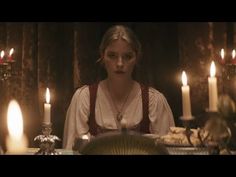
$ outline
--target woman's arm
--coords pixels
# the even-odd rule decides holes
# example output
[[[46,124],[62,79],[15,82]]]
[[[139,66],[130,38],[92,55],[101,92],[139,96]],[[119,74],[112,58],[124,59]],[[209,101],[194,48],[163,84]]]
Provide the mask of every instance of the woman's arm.
[[[72,147],[76,138],[79,137],[88,132],[89,128],[87,123],[89,114],[89,97],[88,86],[85,86],[78,89],[73,96],[69,107],[67,111],[64,129],[63,146],[63,148],[68,149],[72,149]]]
[[[149,88],[149,101],[150,99],[149,106],[149,110],[150,126],[150,132],[154,134],[159,134],[160,136],[164,135],[168,133],[170,127],[175,126],[173,115],[170,107],[166,99],[162,93],[153,88]]]

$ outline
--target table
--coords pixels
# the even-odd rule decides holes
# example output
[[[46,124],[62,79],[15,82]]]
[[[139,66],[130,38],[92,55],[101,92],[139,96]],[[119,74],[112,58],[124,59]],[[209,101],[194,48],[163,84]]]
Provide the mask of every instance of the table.
[[[206,148],[202,148],[186,147],[167,147],[167,149],[170,155],[209,155],[209,154]],[[57,149],[57,152],[59,152],[59,155],[78,155],[78,153],[74,153],[72,150],[62,149]],[[34,155],[39,149],[40,148],[28,148],[26,155]],[[236,151],[231,151],[232,155],[236,155]]]
[[[59,155],[74,155],[74,152],[72,150],[62,149],[56,149],[57,152],[59,152]],[[38,148],[28,148],[28,150],[26,154],[27,155],[33,155],[40,149]]]

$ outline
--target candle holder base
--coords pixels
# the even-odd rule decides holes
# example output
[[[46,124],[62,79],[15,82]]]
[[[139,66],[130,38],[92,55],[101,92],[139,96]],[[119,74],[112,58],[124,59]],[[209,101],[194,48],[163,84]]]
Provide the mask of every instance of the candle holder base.
[[[210,108],[206,108],[205,111],[207,114],[213,115],[217,115],[218,113],[218,111],[212,111],[208,109]]]
[[[55,141],[60,141],[60,140],[57,136],[53,135],[51,135],[52,129],[52,124],[43,124],[42,127],[42,131],[43,135],[39,135],[34,138],[34,141],[40,141],[40,143],[39,147],[40,147],[39,151],[34,154],[36,155],[59,155],[60,153],[55,150]]]
[[[185,129],[185,134],[187,138],[188,142],[191,146],[194,146],[192,142],[191,143],[191,138],[190,138],[192,133],[194,132],[191,130],[191,128],[193,123],[195,119],[195,117],[191,116],[193,117],[190,117],[187,119],[182,116],[181,115],[180,120],[181,120],[183,125]]]
[[[15,63],[15,60],[10,60],[12,61],[5,61],[1,63],[0,64],[0,81],[5,81],[12,77],[12,76],[16,76],[17,74],[14,67]]]

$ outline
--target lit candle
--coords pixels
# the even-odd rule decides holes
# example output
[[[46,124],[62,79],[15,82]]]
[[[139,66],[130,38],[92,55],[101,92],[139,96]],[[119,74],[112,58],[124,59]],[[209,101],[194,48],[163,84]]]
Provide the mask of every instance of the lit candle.
[[[209,94],[209,111],[213,112],[217,112],[217,104],[218,100],[217,85],[217,80],[215,76],[216,70],[214,61],[212,61],[210,68],[210,77],[208,77]]]
[[[17,102],[18,101],[12,100],[9,104],[8,108],[7,117],[7,123],[8,127],[9,135],[6,140],[7,152],[7,154],[21,154],[27,152],[27,148],[28,142],[26,137],[23,133],[23,120],[21,111],[20,107]]]
[[[0,54],[0,64],[3,64],[4,63],[3,59],[5,54],[6,53],[2,50]]]
[[[236,58],[235,60],[236,53],[234,48],[232,51],[232,63],[235,64],[236,64]]]
[[[220,62],[221,64],[225,64],[225,54],[224,49],[221,49],[220,54],[221,57]]]
[[[50,93],[48,87],[46,90],[46,103],[44,105],[44,123],[46,124],[50,124],[51,123],[51,119],[50,121],[51,117],[51,104],[49,103],[50,101]]]
[[[182,83],[183,85],[181,89],[182,89],[182,103],[183,115],[183,119],[190,119],[192,118],[191,109],[190,94],[190,89],[187,83],[187,76],[184,70],[182,73]]]
[[[13,57],[12,57],[14,50],[14,48],[11,48],[10,52],[9,50],[8,61],[11,62],[13,61]]]

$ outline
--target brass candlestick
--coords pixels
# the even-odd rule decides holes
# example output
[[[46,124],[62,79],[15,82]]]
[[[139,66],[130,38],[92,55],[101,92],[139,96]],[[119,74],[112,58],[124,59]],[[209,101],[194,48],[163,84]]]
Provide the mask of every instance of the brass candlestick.
[[[39,135],[34,138],[34,141],[40,141],[40,143],[39,147],[40,147],[39,151],[34,154],[38,155],[56,155],[61,154],[55,150],[55,141],[60,141],[60,140],[57,136],[53,135],[51,135],[52,129],[52,124],[44,124],[43,122],[42,127],[42,131],[43,135]]]
[[[191,134],[193,133],[191,129],[192,125],[193,122],[195,118],[193,116],[188,118],[188,119],[183,117],[182,115],[180,118],[180,121],[181,119],[183,125],[185,129],[185,134],[187,138],[188,142],[191,146],[194,146],[192,142],[191,141]]]

